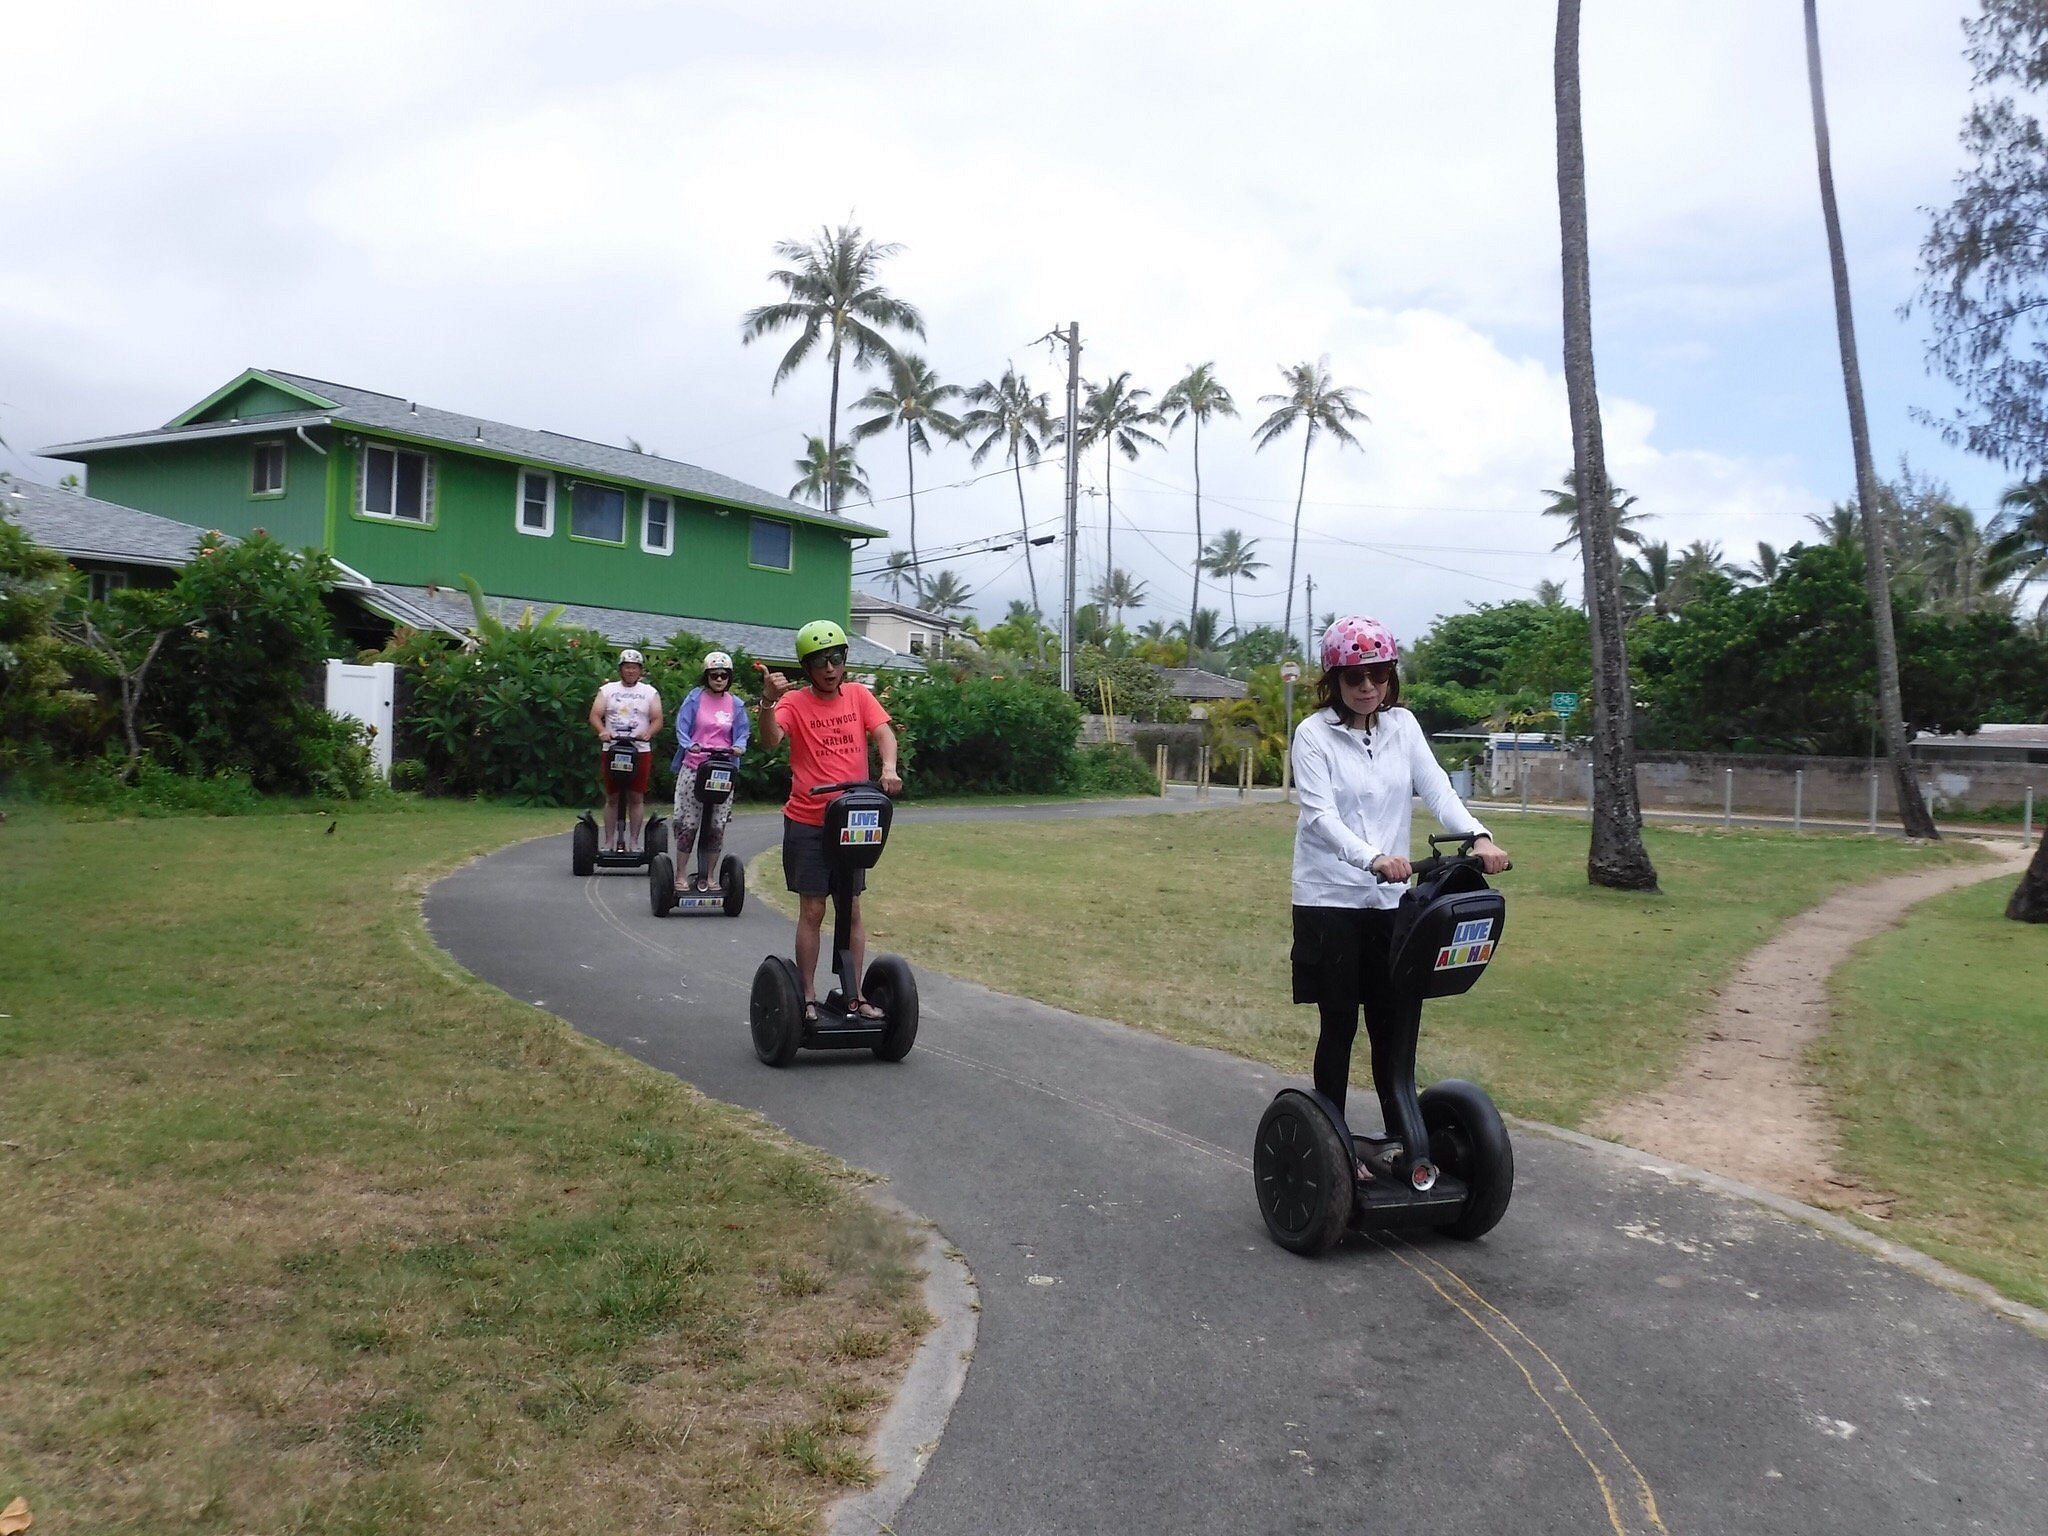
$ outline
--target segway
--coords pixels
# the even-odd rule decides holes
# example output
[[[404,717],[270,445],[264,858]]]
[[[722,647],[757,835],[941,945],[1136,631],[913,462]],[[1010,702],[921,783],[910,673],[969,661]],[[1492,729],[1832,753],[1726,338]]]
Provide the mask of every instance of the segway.
[[[600,869],[637,869],[649,865],[657,854],[668,851],[669,835],[665,819],[658,815],[648,817],[644,825],[641,850],[623,852],[600,848],[600,829],[591,811],[580,814],[572,833],[572,869],[575,876],[588,876]],[[605,748],[604,771],[608,786],[620,797],[622,815],[625,797],[636,776],[638,751],[634,737],[627,736],[613,738]]]
[[[746,885],[744,862],[729,853],[720,861],[717,890],[677,891],[675,857],[667,848],[655,854],[649,864],[650,907],[657,919],[676,911],[691,914],[719,912],[728,917],[738,917],[745,905]],[[703,809],[699,819],[699,836],[712,809],[730,800],[736,790],[737,762],[730,754],[712,754],[700,763],[695,773],[692,793]]]
[[[1320,1255],[1349,1231],[1431,1227],[1458,1239],[1476,1239],[1497,1225],[1511,1201],[1514,1171],[1512,1147],[1500,1114],[1484,1090],[1468,1081],[1445,1080],[1417,1094],[1413,1072],[1423,1000],[1468,992],[1490,961],[1504,929],[1505,899],[1488,885],[1471,850],[1475,837],[1431,837],[1431,855],[1414,865],[1414,884],[1402,897],[1389,947],[1395,1016],[1381,1025],[1395,1035],[1390,1082],[1375,1082],[1390,1122],[1380,1137],[1353,1133],[1339,1108],[1315,1090],[1285,1089],[1261,1117],[1252,1158],[1257,1196],[1268,1231],[1276,1243],[1300,1255]],[[1438,846],[1454,842],[1460,847],[1448,856]]]
[[[750,1024],[754,1051],[763,1064],[786,1067],[800,1049],[823,1050],[870,1049],[882,1061],[900,1061],[911,1051],[918,1029],[918,997],[914,974],[902,957],[881,955],[869,962],[862,988],[855,988],[850,950],[854,872],[874,868],[886,847],[894,805],[878,784],[864,780],[813,787],[811,795],[839,794],[826,809],[824,832],[834,914],[834,970],[841,984],[819,1003],[817,1023],[804,1023],[801,984],[793,961],[777,954],[765,957],[755,973],[750,1000]],[[861,995],[882,1013],[879,1019],[860,1019],[851,999]]]

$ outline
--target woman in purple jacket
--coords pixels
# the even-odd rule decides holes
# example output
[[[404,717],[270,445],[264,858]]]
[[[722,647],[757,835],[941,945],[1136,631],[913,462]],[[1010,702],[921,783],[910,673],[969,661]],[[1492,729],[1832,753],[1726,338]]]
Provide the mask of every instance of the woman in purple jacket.
[[[695,795],[696,769],[713,753],[739,758],[750,742],[750,719],[745,705],[732,690],[733,664],[729,654],[715,650],[706,656],[699,686],[689,693],[676,714],[678,746],[672,765],[676,778],[672,827],[677,890],[705,891],[720,861],[725,833],[734,806],[730,797],[706,809]],[[694,874],[686,875],[693,840],[698,846]]]

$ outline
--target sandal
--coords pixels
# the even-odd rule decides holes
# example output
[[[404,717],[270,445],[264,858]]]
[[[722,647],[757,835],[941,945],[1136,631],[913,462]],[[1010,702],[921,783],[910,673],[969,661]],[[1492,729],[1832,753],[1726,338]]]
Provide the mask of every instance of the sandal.
[[[816,1025],[819,1021],[819,1005],[815,999],[806,999],[803,1004],[802,1011],[802,1020],[805,1025]]]
[[[864,1021],[882,1021],[886,1016],[883,1011],[864,998],[856,998],[848,1012],[850,1017],[855,1017]]]

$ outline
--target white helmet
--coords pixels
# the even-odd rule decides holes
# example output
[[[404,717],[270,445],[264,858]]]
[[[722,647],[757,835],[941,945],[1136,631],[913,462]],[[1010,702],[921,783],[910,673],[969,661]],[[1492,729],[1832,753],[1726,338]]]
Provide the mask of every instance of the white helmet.
[[[640,650],[633,648],[626,648],[619,654],[618,663],[621,667],[627,664],[644,665],[644,657]]]
[[[729,672],[733,671],[733,661],[729,654],[720,650],[715,650],[705,655],[702,671],[723,670]]]

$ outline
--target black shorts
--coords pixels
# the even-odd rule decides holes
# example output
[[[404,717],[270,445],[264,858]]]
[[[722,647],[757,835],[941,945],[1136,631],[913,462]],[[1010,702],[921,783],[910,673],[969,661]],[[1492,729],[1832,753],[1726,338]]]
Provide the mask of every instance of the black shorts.
[[[800,823],[784,815],[782,860],[786,888],[793,893],[809,896],[823,896],[830,893],[830,879],[825,856],[826,846],[824,826]],[[866,869],[857,869],[852,872],[852,891],[857,894],[864,890]]]
[[[1355,1014],[1363,1002],[1371,1013],[1387,994],[1390,960],[1390,942],[1398,909],[1315,907],[1293,906],[1292,995],[1296,1004],[1323,1004]]]

